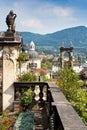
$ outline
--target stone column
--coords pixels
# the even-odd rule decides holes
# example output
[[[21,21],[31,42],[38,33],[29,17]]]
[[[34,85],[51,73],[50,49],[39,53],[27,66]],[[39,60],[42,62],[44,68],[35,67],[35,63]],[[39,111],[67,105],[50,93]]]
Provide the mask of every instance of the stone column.
[[[60,52],[61,64],[61,68],[64,68],[64,52],[62,51]]]
[[[17,46],[13,47],[15,46],[3,46],[3,110],[5,110],[7,108],[13,103],[14,99],[14,89],[13,84],[16,79],[16,62],[18,55],[18,48]]]
[[[73,54],[72,50],[69,54],[69,56],[70,66],[73,67]]]

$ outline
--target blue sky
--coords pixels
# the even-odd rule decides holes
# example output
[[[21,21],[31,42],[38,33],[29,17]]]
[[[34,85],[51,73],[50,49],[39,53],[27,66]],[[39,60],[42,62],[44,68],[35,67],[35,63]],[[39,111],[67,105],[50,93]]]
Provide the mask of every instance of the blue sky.
[[[25,31],[42,34],[52,33],[63,29],[77,26],[84,25],[82,26],[87,26],[87,0],[0,0],[0,31],[5,31],[7,30],[7,26],[5,22],[6,17],[10,10],[12,10],[17,14],[17,18],[15,20],[16,26],[16,30],[19,31]]]

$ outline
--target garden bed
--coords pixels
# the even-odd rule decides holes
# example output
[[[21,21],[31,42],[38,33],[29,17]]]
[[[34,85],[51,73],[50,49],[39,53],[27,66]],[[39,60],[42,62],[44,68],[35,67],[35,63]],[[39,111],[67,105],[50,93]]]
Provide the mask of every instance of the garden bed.
[[[13,125],[17,117],[18,116],[14,113],[10,113],[10,112],[6,110],[7,111],[4,111],[0,117],[0,130],[12,130],[13,129]]]

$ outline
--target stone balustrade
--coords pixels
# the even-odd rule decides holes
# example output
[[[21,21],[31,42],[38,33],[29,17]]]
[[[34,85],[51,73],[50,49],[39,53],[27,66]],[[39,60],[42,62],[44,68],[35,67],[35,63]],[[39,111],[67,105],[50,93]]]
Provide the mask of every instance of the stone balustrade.
[[[18,93],[21,93],[21,90],[24,89],[25,89],[25,91],[30,87],[31,87],[33,91],[33,95],[32,95],[34,100],[37,102],[37,101],[42,102],[44,101],[47,107],[47,112],[48,112],[47,114],[50,126],[50,130],[87,130],[87,128],[84,124],[81,119],[75,111],[71,105],[67,100],[63,94],[60,89],[55,83],[49,82],[50,83],[42,82],[16,82],[14,83],[14,87],[15,93],[14,98],[17,103],[18,99]]]

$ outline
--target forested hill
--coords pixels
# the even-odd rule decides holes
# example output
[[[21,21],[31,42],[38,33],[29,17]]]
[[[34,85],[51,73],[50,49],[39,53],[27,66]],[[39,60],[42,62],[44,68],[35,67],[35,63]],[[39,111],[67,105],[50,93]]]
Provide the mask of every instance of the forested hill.
[[[24,44],[28,44],[32,41],[34,41],[36,46],[53,46],[54,48],[60,46],[63,41],[65,46],[69,46],[70,44],[70,42],[72,42],[75,48],[76,47],[81,47],[85,46],[83,47],[87,46],[87,27],[83,26],[76,26],[78,27],[74,27],[66,29],[52,33],[43,35],[29,32],[21,32],[21,36],[22,34]]]

